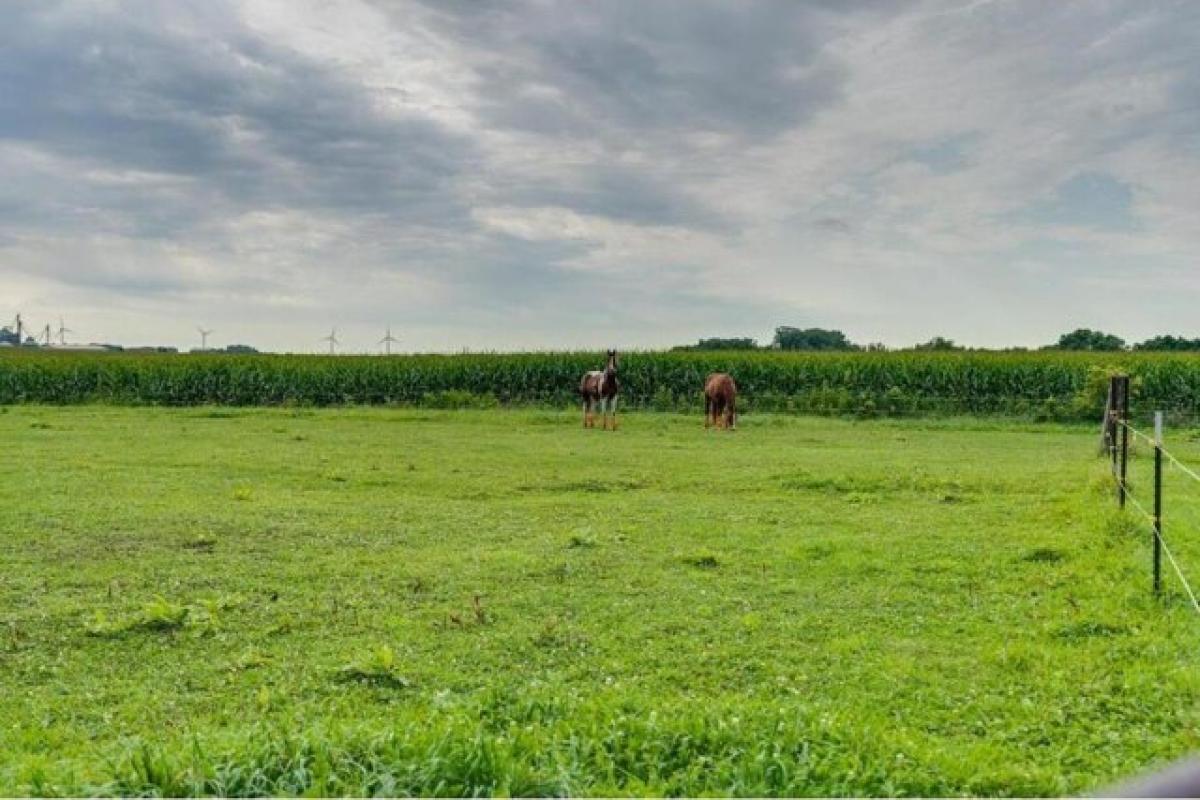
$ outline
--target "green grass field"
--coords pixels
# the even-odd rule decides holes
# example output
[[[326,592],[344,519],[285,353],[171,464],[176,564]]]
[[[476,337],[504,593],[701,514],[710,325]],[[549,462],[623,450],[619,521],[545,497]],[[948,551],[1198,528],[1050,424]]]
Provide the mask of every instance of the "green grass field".
[[[1055,794],[1086,791],[1200,746],[1200,621],[1173,580],[1162,602],[1149,595],[1148,537],[1113,504],[1093,428],[962,420],[856,422],[750,414],[736,434],[704,433],[699,416],[631,414],[617,434],[581,430],[576,414],[524,411],[186,409],[16,406],[0,412],[6,466],[0,486],[0,793],[633,794]],[[1176,554],[1200,568],[1200,547],[1189,547],[1179,527]]]

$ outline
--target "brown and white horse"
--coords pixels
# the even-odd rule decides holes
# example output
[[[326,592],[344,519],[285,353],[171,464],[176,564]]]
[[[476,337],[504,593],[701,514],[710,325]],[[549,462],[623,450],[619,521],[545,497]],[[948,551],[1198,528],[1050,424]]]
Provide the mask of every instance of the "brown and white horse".
[[[617,419],[616,414],[619,385],[617,377],[617,352],[609,349],[604,371],[589,371],[583,376],[580,386],[580,393],[583,401],[584,427],[594,427],[594,408],[597,403],[600,405],[602,417],[602,427],[608,429],[608,415],[611,408],[612,420],[612,430],[617,430]]]
[[[736,401],[737,391],[736,385],[731,376],[725,373],[712,373],[707,377],[704,388],[705,402],[705,429],[714,424],[718,428],[722,427],[732,430],[735,426]]]

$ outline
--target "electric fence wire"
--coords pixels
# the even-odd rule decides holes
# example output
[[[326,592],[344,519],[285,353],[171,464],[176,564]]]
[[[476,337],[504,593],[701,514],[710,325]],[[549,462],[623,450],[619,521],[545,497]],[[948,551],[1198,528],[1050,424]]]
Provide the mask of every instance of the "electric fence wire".
[[[1114,482],[1123,489],[1126,498],[1149,523],[1154,536],[1162,548],[1187,594],[1194,609],[1200,614],[1200,602],[1165,540],[1158,528],[1158,519],[1144,507],[1133,493],[1127,482],[1114,475]],[[1132,427],[1126,426],[1132,431]]]
[[[1163,456],[1182,472],[1189,477],[1200,483],[1200,474],[1185,464],[1167,449],[1160,446]],[[1117,420],[1117,422],[1131,432],[1134,436],[1143,440],[1152,446],[1158,446],[1152,437],[1121,420]]]

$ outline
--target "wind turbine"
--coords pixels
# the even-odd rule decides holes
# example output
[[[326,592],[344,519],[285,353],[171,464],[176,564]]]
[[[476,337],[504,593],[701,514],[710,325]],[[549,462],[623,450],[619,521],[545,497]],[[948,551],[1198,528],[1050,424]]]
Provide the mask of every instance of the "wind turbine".
[[[44,346],[48,347],[50,345],[52,338],[52,332],[50,324],[46,324],[41,334],[40,335]]]
[[[330,355],[334,355],[336,346],[341,343],[336,336],[336,327],[331,329],[331,333],[327,336],[322,338],[321,341],[325,341],[329,342],[329,351]]]
[[[197,327],[197,330],[200,334],[202,338],[202,345],[201,350],[206,352],[207,348],[207,340],[208,336],[212,334],[213,330],[209,329],[205,329],[201,327]]]
[[[64,346],[66,345],[65,336],[68,333],[75,333],[70,329],[66,328],[62,317],[60,317],[60,324],[57,333],[60,345]]]
[[[385,337],[378,342],[380,344],[384,344],[385,348],[385,354],[389,356],[391,355],[391,344],[399,341],[399,339],[393,336],[390,330],[390,326],[388,326]]]

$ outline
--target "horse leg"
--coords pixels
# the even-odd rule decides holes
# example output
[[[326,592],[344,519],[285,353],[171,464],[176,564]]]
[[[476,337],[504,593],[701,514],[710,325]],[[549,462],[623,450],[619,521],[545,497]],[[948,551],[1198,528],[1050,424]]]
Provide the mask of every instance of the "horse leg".
[[[610,401],[611,405],[612,419],[612,430],[617,431],[617,398],[615,395]]]
[[[729,430],[734,430],[736,426],[736,399],[731,399],[728,406],[727,415],[727,426]]]
[[[584,416],[583,423],[583,427],[586,428],[592,427],[592,402],[591,398],[585,396],[583,403],[583,412]]]

